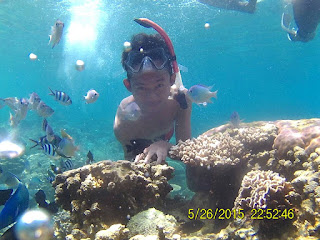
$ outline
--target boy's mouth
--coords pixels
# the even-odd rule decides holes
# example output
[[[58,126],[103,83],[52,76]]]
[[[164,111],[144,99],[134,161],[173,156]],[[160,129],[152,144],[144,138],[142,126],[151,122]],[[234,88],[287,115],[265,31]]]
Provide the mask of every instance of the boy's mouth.
[[[153,101],[151,102],[146,102],[143,104],[145,109],[148,111],[153,109],[155,110],[161,105],[161,101]]]

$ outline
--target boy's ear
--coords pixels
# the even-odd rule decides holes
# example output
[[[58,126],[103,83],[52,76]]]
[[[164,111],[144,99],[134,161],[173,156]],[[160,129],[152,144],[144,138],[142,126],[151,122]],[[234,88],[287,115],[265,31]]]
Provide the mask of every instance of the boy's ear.
[[[131,86],[130,82],[127,78],[123,80],[123,82],[124,86],[128,89],[127,90],[131,92]]]
[[[170,82],[171,86],[175,83],[176,75],[176,73],[173,73],[170,77]]]

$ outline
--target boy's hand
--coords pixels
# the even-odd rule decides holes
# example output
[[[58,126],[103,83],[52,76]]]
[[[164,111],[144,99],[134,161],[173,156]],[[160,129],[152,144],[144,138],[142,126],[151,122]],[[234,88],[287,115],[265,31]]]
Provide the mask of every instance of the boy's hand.
[[[168,142],[163,140],[161,140],[154,143],[153,143],[148,147],[144,149],[143,153],[136,156],[135,161],[136,163],[142,160],[144,160],[144,163],[150,163],[152,159],[153,156],[156,155],[157,163],[158,164],[159,164],[165,161],[166,158],[169,150],[172,145]]]

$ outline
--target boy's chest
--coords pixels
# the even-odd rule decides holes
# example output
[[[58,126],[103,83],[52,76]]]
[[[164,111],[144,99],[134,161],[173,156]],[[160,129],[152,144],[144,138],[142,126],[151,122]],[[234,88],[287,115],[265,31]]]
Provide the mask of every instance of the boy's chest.
[[[135,139],[139,138],[144,139],[154,139],[160,137],[160,136],[168,133],[172,128],[174,124],[175,119],[173,115],[172,114],[168,115],[164,113],[156,116],[152,118],[142,119],[141,119],[134,124],[130,130],[131,139]]]

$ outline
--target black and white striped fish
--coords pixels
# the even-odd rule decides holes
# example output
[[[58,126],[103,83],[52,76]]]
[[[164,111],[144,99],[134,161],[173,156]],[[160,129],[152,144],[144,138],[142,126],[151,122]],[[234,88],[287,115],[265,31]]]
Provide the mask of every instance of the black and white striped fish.
[[[44,146],[42,145],[49,144],[49,142],[46,137],[47,136],[42,136],[44,137],[39,137],[41,138],[37,141],[38,140],[28,139],[33,142],[34,142],[34,145],[29,148],[31,149],[39,145]]]
[[[55,90],[55,92],[51,89],[50,88],[48,89],[52,92],[48,94],[51,95],[55,97],[55,100],[59,102],[63,105],[71,105],[72,103],[72,101],[70,97],[64,92]]]
[[[44,132],[45,130],[46,134],[46,137],[47,139],[50,143],[53,142],[54,138],[55,138],[55,135],[52,128],[51,127],[48,123],[49,122],[45,119],[47,118],[44,118],[42,126]]]
[[[69,159],[65,161],[62,161],[61,164],[61,168],[63,172],[66,171],[73,169],[73,162]]]
[[[46,154],[53,157],[57,156],[57,155],[54,145],[50,144],[44,144],[40,146],[42,147],[42,148]]]

